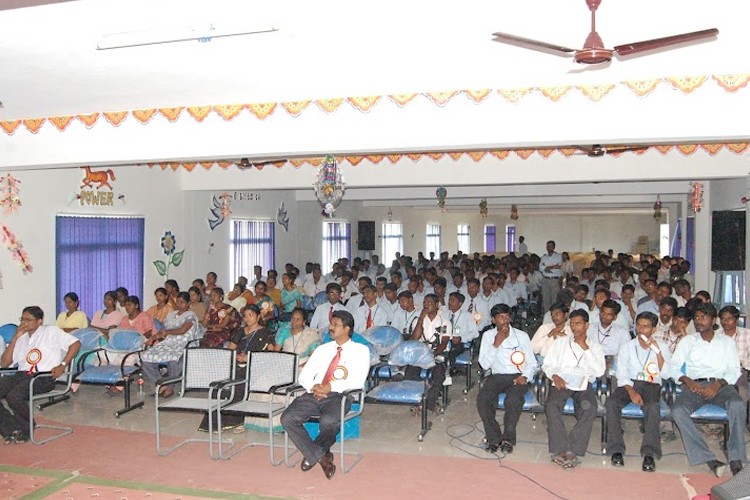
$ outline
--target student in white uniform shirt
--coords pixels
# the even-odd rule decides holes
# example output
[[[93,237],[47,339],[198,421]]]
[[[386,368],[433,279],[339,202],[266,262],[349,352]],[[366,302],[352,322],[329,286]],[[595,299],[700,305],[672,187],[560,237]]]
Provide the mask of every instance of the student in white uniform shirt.
[[[359,333],[376,326],[385,326],[389,324],[391,317],[388,310],[376,300],[375,286],[369,285],[365,285],[363,292],[363,296],[364,304],[358,308],[355,316],[355,331]]]
[[[710,471],[718,477],[722,477],[727,465],[717,460],[691,418],[691,414],[707,402],[727,409],[729,424],[729,437],[726,448],[732,474],[739,473],[747,459],[744,431],[746,407],[733,384],[739,377],[741,372],[739,356],[736,344],[733,339],[716,330],[717,310],[711,303],[702,303],[695,308],[694,323],[697,333],[687,336],[680,341],[670,362],[669,374],[683,389],[677,396],[672,408],[672,417],[679,430],[690,466],[707,464]]]
[[[303,294],[309,297],[313,298],[319,293],[326,290],[326,287],[328,283],[321,275],[321,271],[319,266],[314,266],[311,279],[306,280],[303,285]]]
[[[474,316],[468,313],[463,307],[465,300],[465,296],[459,292],[454,292],[449,295],[447,315],[451,324],[454,338],[460,337],[461,341],[458,343],[467,343],[479,337],[477,326]],[[461,352],[457,352],[454,356],[453,350],[457,350],[458,346],[454,345],[451,353],[454,357]],[[459,349],[462,353],[463,348]]]
[[[512,300],[508,292],[504,289],[505,277],[505,273],[486,277],[482,282],[482,291],[481,298],[488,303],[489,309],[500,303],[503,303],[512,307],[516,304],[511,304]],[[501,280],[503,284],[499,284]],[[490,280],[488,284],[487,280]]]
[[[528,300],[528,291],[525,283],[518,281],[519,269],[514,267],[510,269],[509,274],[510,278],[505,282],[504,289],[508,294],[511,300],[511,307],[515,307],[520,303]]]
[[[676,301],[673,297],[668,297],[663,300],[659,306],[658,322],[656,327],[655,334],[657,337],[662,336],[668,332],[670,328],[674,314],[678,306]]]
[[[630,332],[614,321],[620,312],[620,305],[613,300],[609,299],[604,302],[599,311],[599,321],[596,323],[591,323],[589,327],[588,334],[589,340],[601,345],[605,356],[616,356],[622,346],[631,340]]]
[[[573,333],[573,337],[561,337],[554,342],[543,362],[543,372],[553,382],[545,407],[548,424],[548,435],[549,449],[553,463],[567,469],[573,468],[580,464],[580,457],[585,456],[597,410],[597,397],[592,388],[592,382],[605,373],[605,360],[601,346],[587,340],[588,322],[588,312],[581,310],[570,312],[570,326]],[[574,400],[576,423],[569,434],[565,427],[562,414],[567,400],[570,396]]]
[[[424,300],[424,306],[421,311],[412,334],[411,340],[417,340],[425,343],[433,347],[433,354],[436,358],[436,364],[432,369],[432,379],[426,397],[426,406],[429,411],[443,412],[438,400],[446,374],[446,364],[437,357],[442,356],[453,336],[451,323],[440,309],[438,299],[435,294],[427,294]],[[416,366],[407,366],[405,372],[405,378],[411,380],[420,380],[421,368]]]
[[[336,283],[329,283],[326,287],[327,302],[317,306],[310,322],[310,327],[316,329],[320,334],[324,333],[328,330],[333,313],[340,310],[346,310],[346,307],[340,303],[341,291],[340,285]]]
[[[719,317],[722,330],[726,335],[735,341],[738,351],[742,373],[735,385],[741,398],[747,403],[750,398],[748,387],[748,374],[750,371],[750,330],[736,326],[740,316],[739,310],[734,306],[725,306],[719,312]]]
[[[405,340],[411,339],[421,311],[415,306],[412,295],[409,291],[405,291],[398,294],[398,301],[401,309],[392,316],[391,326],[401,332]]]
[[[412,294],[412,298],[416,306],[421,307],[423,302],[424,297],[427,293],[424,293],[421,278],[417,276],[411,278],[407,284],[407,290]]]
[[[482,300],[479,290],[479,281],[475,279],[470,279],[467,283],[467,295],[461,308],[474,319],[478,332],[482,331],[491,324],[489,301]]]
[[[622,409],[631,402],[642,407],[644,415],[644,431],[640,452],[643,458],[642,471],[651,472],[656,470],[655,460],[659,460],[662,456],[660,433],[660,405],[662,377],[667,375],[670,356],[668,347],[653,336],[658,320],[654,313],[644,312],[636,317],[636,338],[626,343],[619,350],[616,374],[617,386],[614,392],[607,400],[607,446],[610,453],[612,466],[624,466],[625,443],[623,438]]]
[[[600,310],[604,302],[608,300],[613,300],[619,307],[620,312],[623,308],[623,304],[619,301],[611,299],[611,293],[607,290],[602,288],[596,291],[593,304],[589,314],[591,319],[591,323],[598,323],[600,319]],[[615,323],[629,332],[630,330],[631,323],[625,314],[620,314],[618,313],[614,321]]]
[[[540,326],[535,333],[531,341],[533,352],[543,358],[548,352],[555,341],[559,338],[574,335],[567,322],[569,308],[563,303],[557,302],[550,307],[551,321]]]

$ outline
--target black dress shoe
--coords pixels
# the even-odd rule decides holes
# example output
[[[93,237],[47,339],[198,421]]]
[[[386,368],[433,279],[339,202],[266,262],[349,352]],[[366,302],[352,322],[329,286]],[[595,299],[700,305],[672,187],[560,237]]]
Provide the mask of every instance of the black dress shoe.
[[[513,444],[509,441],[507,440],[503,440],[500,444],[500,451],[506,454],[508,454],[512,453],[514,448]]]
[[[336,471],[336,467],[332,460],[332,456],[329,452],[321,458],[319,462],[327,479],[331,479],[334,475]]]
[[[648,472],[652,472],[656,469],[654,457],[650,455],[645,455],[643,459],[642,466],[642,471]]]
[[[498,449],[498,445],[495,444],[485,443],[481,446],[486,452],[491,453],[496,453]]]
[[[732,475],[737,475],[743,468],[742,462],[738,460],[736,461],[730,461],[730,469],[732,473]]]
[[[717,477],[722,477],[726,470],[726,464],[720,461],[714,460],[710,460],[707,464],[711,472]]]
[[[305,472],[310,470],[315,466],[314,462],[313,464],[309,463],[306,459],[303,459],[300,465],[301,470]]]
[[[624,461],[623,454],[621,453],[614,453],[611,458],[611,464],[614,466],[621,467],[619,466],[624,466]]]

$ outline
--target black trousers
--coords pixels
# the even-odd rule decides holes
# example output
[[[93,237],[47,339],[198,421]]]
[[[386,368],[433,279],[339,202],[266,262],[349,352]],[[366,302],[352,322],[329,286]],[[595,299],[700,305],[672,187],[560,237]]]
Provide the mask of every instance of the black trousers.
[[[493,374],[486,378],[477,396],[477,409],[484,426],[487,443],[497,447],[501,441],[509,440],[514,446],[516,443],[516,427],[522,411],[525,399],[525,395],[528,390],[528,384],[516,385],[512,382],[520,375],[516,374]],[[505,393],[503,432],[496,418],[496,413],[498,398],[501,393]]]
[[[15,431],[19,431],[23,436],[28,436],[30,431],[29,424],[30,413],[29,404],[29,387],[33,377],[24,371],[12,375],[0,376],[0,435],[9,436]],[[35,395],[52,391],[55,386],[55,380],[50,377],[40,378],[34,385],[35,389]],[[3,397],[7,403],[10,409],[9,411],[2,403]]]
[[[446,376],[446,363],[437,363],[432,369],[432,380],[427,392],[426,401],[426,408],[431,411],[435,409],[436,403],[440,395]],[[421,380],[421,375],[422,368],[415,366],[408,365],[405,369],[404,378],[408,380]]]
[[[596,396],[590,383],[584,391],[560,390],[551,386],[545,408],[548,424],[548,431],[549,451],[553,454],[564,452],[571,452],[578,456],[584,456],[590,439],[594,421],[597,415],[597,403]],[[568,398],[572,398],[574,402],[574,413],[577,422],[568,434],[563,421],[563,410]]]
[[[657,459],[661,458],[660,421],[660,413],[659,402],[662,385],[643,381],[635,381],[633,387],[636,392],[641,395],[644,403],[643,407],[644,417],[644,433],[640,450],[641,456],[650,455]],[[631,402],[630,396],[624,387],[618,387],[606,402],[607,420],[607,445],[610,453],[625,453],[626,449],[623,434],[621,413],[623,408]]]
[[[340,415],[340,406],[343,395],[339,393],[329,393],[327,397],[318,401],[310,392],[297,397],[281,415],[281,424],[289,437],[308,463],[315,464],[325,455],[336,442],[336,437],[339,432],[341,420]],[[303,424],[315,416],[319,419],[319,434],[313,442]],[[345,410],[347,413],[351,406],[351,401],[347,400]]]

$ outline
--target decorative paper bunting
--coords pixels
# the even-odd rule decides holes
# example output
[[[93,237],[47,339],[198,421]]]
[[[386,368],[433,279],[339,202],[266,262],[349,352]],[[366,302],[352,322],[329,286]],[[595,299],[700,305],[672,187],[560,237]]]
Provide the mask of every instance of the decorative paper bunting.
[[[308,163],[317,168],[318,167],[323,163],[324,159],[325,158],[320,157],[316,157],[318,158],[307,159]]]
[[[134,118],[141,123],[145,124],[151,120],[156,113],[156,109],[143,109],[141,110],[136,110],[132,111]]]
[[[482,89],[480,90],[464,90],[462,91],[470,100],[476,104],[478,104],[489,96],[491,92],[491,89]]]
[[[489,151],[489,154],[498,159],[503,160],[507,158],[509,154],[509,150],[492,150],[494,151]]]
[[[301,166],[305,163],[305,160],[303,159],[290,159],[290,163],[296,168],[298,168]]]
[[[259,119],[262,120],[269,116],[275,111],[277,104],[275,103],[263,103],[259,104],[251,104],[247,105],[250,112]]]
[[[212,109],[212,106],[194,106],[192,107],[188,107],[187,110],[188,112],[196,121],[201,122],[206,118]]]
[[[696,144],[685,144],[683,145],[678,145],[677,148],[682,154],[687,155],[691,155],[697,150],[699,146]]]
[[[119,126],[126,117],[127,117],[128,113],[127,111],[120,111],[116,112],[108,112],[102,113],[107,121],[114,126]]]
[[[175,107],[173,108],[159,108],[157,111],[169,121],[173,123],[178,119],[185,107]]]
[[[442,159],[445,155],[445,153],[439,152],[435,152],[431,153],[426,153],[426,156],[430,158],[434,161],[436,162]]]
[[[0,122],[0,126],[8,135],[12,135],[16,130],[19,126],[21,122],[21,120],[15,120],[11,121],[4,121]]]
[[[214,162],[200,162],[200,164],[203,168],[208,169],[209,169],[214,166]]]
[[[217,164],[220,168],[225,169],[227,169],[234,164],[228,161],[222,160],[223,161],[218,161]]]
[[[539,90],[544,96],[555,102],[559,100],[563,96],[570,90],[570,86],[553,86],[551,87],[540,87]]]
[[[179,168],[181,164],[179,163],[169,163],[168,166],[174,171],[175,171]]]
[[[712,78],[724,89],[729,92],[734,92],[746,86],[750,80],[750,74],[739,74],[737,75],[713,75]]]
[[[362,112],[367,112],[380,100],[380,96],[364,96],[362,97],[351,97],[347,99],[350,104],[356,109]]]
[[[443,91],[441,92],[434,92],[423,94],[427,97],[438,106],[442,107],[450,101],[457,93],[457,91]]]
[[[704,144],[700,147],[709,153],[712,156],[716,155],[723,147],[723,144]]]
[[[71,122],[73,120],[73,116],[60,116],[50,117],[49,120],[60,132],[64,131]]]
[[[396,164],[403,156],[404,155],[396,154],[388,154],[390,155],[385,155],[392,164]]]
[[[365,158],[369,161],[374,164],[379,164],[385,157],[386,156],[381,154],[377,154],[375,155],[367,155]]]
[[[512,103],[516,103],[523,97],[532,89],[529,88],[521,88],[517,89],[504,89],[498,90],[499,94],[508,101]]]
[[[212,107],[213,111],[215,112],[226,121],[234,119],[242,110],[244,106],[240,104],[234,104],[230,105],[218,105]]]
[[[344,158],[344,159],[349,162],[352,166],[357,166],[366,158],[363,156],[348,156]]]
[[[522,149],[520,150],[516,150],[514,151],[520,158],[525,160],[529,158],[534,152],[536,150],[530,149]]]
[[[536,150],[539,155],[546,159],[556,150],[553,149],[540,149]]]
[[[608,85],[581,85],[577,87],[584,95],[588,97],[593,101],[598,101],[611,91],[616,85],[610,84]]]
[[[22,121],[25,127],[31,132],[35,134],[37,133],[46,120],[46,118],[36,118],[34,119],[26,119]]]
[[[183,163],[182,166],[187,170],[190,172],[192,172],[194,168],[195,168],[197,164],[195,163]]]
[[[100,113],[96,113],[86,114],[81,115],[77,115],[76,118],[84,124],[88,128],[93,127],[99,119]]]
[[[389,95],[388,97],[395,103],[400,107],[403,107],[415,98],[417,94],[415,93],[411,93],[407,94],[401,94]]]
[[[484,158],[488,152],[484,151],[471,151],[467,153],[474,162],[478,162]]]
[[[724,145],[726,146],[726,147],[735,153],[739,154],[740,153],[744,152],[748,147],[748,143],[729,143]]]
[[[573,156],[575,153],[579,151],[578,149],[574,148],[561,148],[557,150],[562,154],[567,157]]]
[[[663,154],[666,154],[674,148],[674,146],[672,145],[659,145],[654,147]]]
[[[295,117],[299,116],[299,115],[304,109],[308,107],[311,101],[307,100],[308,101],[297,101],[287,102],[281,103],[281,106],[291,115]]]
[[[463,154],[463,152],[459,152],[449,152],[448,154],[453,161],[458,161]]]
[[[419,161],[422,155],[420,154],[422,153],[408,153],[406,156],[414,162],[415,162]]]
[[[329,114],[333,112],[340,106],[343,101],[343,98],[334,98],[332,99],[321,99],[315,101],[319,108]]]
[[[676,89],[678,89],[685,93],[690,93],[694,90],[702,85],[706,80],[706,76],[697,76],[695,77],[672,77],[665,79]]]
[[[639,96],[643,97],[649,94],[661,83],[661,79],[654,79],[650,80],[630,81],[622,82]]]

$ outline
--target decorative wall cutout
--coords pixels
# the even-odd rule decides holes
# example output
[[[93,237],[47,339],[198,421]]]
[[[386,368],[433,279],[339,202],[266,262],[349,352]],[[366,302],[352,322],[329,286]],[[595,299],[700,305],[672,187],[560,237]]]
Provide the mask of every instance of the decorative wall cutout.
[[[171,266],[178,267],[182,262],[185,250],[179,252],[175,252],[176,248],[176,239],[171,231],[166,231],[161,239],[161,247],[163,252],[167,257],[166,262],[161,260],[156,260],[153,263],[159,275],[169,279],[169,270]]]
[[[225,192],[218,196],[214,195],[212,200],[213,206],[210,210],[211,215],[208,219],[209,226],[212,231],[226,219],[232,213],[230,208],[232,201],[232,197],[229,193]]]
[[[288,232],[288,228],[290,219],[284,203],[285,202],[281,201],[280,206],[277,213],[277,222],[284,228],[285,232]]]
[[[110,181],[114,182],[116,178],[113,170],[109,169],[104,170],[92,171],[89,166],[80,167],[85,171],[80,192],[76,198],[80,201],[80,205],[106,206],[113,206],[114,202],[114,196],[113,187]],[[98,191],[103,188],[106,188],[110,191]],[[121,195],[120,199],[125,197]]]

